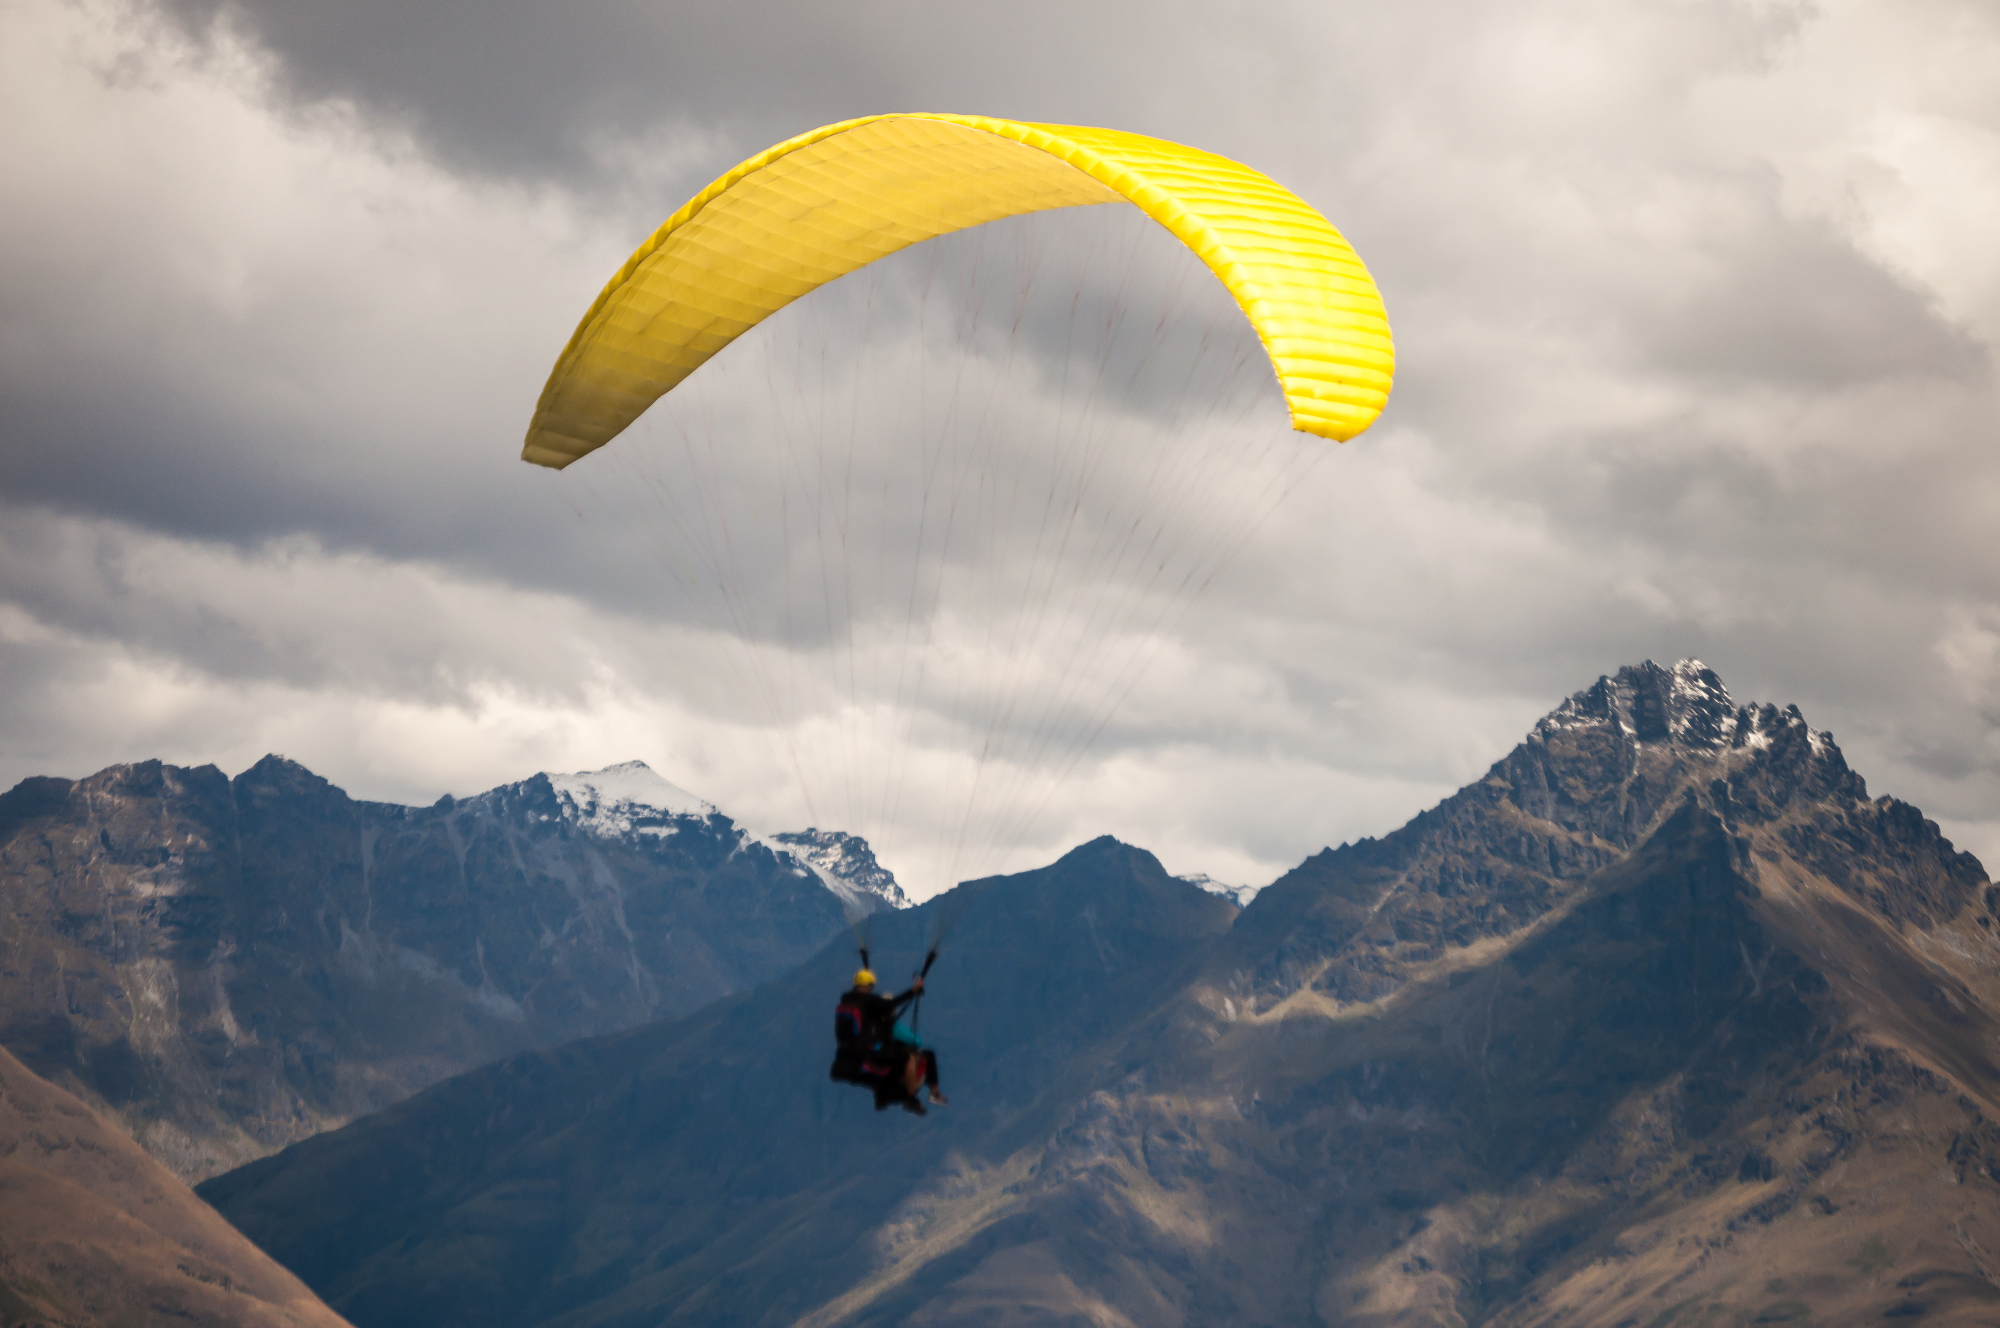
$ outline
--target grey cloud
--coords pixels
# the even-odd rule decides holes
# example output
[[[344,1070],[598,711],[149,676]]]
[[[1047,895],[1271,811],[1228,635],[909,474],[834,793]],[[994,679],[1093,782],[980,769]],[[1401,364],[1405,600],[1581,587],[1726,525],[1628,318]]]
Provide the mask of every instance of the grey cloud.
[[[79,671],[103,667],[103,661],[79,658],[81,653],[52,640],[19,640],[0,637],[0,671],[9,683],[0,693],[0,779],[9,786],[28,775],[45,773],[78,777],[121,759],[122,743],[90,750],[94,744],[80,743],[75,716],[49,704],[61,687],[76,680]]]
[[[1682,239],[1690,258],[1683,279],[1665,291],[1657,313],[1630,312],[1638,360],[1695,378],[1824,389],[1846,388],[1877,378],[1906,375],[1956,377],[1976,376],[1989,370],[1986,350],[1969,332],[1946,321],[1930,296],[1867,258],[1821,218],[1787,219],[1775,208],[1775,184],[1761,171],[1746,200],[1748,216],[1728,216],[1729,231],[1705,228]]]
[[[225,544],[204,545],[147,535],[113,522],[81,522],[34,509],[0,508],[0,601],[29,613],[36,622],[73,642],[97,640],[194,676],[227,683],[273,683],[295,688],[333,687],[433,704],[460,704],[468,687],[496,679],[574,697],[588,647],[559,633],[523,638],[495,607],[493,589],[453,582],[417,565],[371,558],[341,558],[305,542],[269,545],[247,554]]]
[[[37,704],[93,670],[201,692],[182,728],[153,725],[138,700],[67,749],[127,756],[109,730],[193,750],[258,706],[325,704],[309,740],[381,788],[404,786],[339,742],[358,714],[519,713],[554,730],[646,693],[716,717],[708,730],[638,708],[632,736],[722,754],[700,768],[726,797],[755,716],[698,654],[649,529],[598,519],[635,464],[536,473],[513,456],[547,363],[602,278],[686,191],[766,142],[844,115],[923,105],[1126,125],[1239,155],[1301,191],[1349,231],[1386,288],[1403,358],[1396,400],[1375,431],[1327,454],[1176,632],[1087,762],[1064,827],[1129,814],[1133,833],[1236,846],[1267,865],[1388,824],[1491,762],[1550,702],[1622,661],[1701,655],[1745,698],[1802,702],[1874,782],[1972,824],[1994,820],[2000,656],[1985,645],[1995,584],[1992,353],[1879,254],[1862,224],[1796,202],[1796,172],[1850,152],[1863,120],[1831,115],[1868,67],[1815,53],[1819,35],[1895,18],[1728,4],[1470,9],[1442,4],[1300,12],[1009,12],[791,6],[775,11],[250,5],[237,13],[278,51],[289,105],[246,109],[279,144],[245,148],[246,128],[190,148],[107,140],[130,158],[247,163],[176,184],[140,178],[57,199],[54,166],[10,172],[0,268],[0,467],[7,750],[81,774]],[[988,371],[1017,356],[1005,410],[1030,420],[1066,356],[1065,319],[1047,311],[951,347]],[[1779,107],[1704,128],[1700,98],[1785,77],[1830,89],[1824,142],[1767,130]],[[914,319],[908,267],[872,272],[886,346]],[[1135,438],[1161,418],[1160,381],[1114,373]],[[1121,301],[1101,270],[1048,270],[1095,318]],[[998,272],[935,298],[955,315],[1008,300]],[[1173,324],[1189,341],[1243,330],[1226,300]],[[458,768],[574,750],[553,739],[480,749]],[[794,585],[797,549],[755,549],[762,585]],[[810,671],[824,640],[760,625]],[[948,736],[986,692],[925,713]],[[1189,787],[1130,794],[1144,769],[1170,770]],[[805,320],[836,330],[860,283]],[[712,393],[755,395],[754,375],[717,375]],[[190,3],[178,11],[197,31],[217,10]],[[474,751],[474,721],[445,731]]]

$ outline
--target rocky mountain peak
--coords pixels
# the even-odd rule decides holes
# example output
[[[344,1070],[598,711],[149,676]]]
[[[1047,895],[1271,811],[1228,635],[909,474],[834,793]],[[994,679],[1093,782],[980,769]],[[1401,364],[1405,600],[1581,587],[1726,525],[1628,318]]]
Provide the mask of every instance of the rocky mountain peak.
[[[259,784],[296,784],[306,786],[331,785],[297,761],[278,753],[268,753],[235,778]]]
[[[1699,660],[1685,658],[1668,669],[1650,661],[1623,667],[1570,697],[1536,724],[1529,741],[1584,729],[1614,729],[1635,744],[1667,745],[1701,753],[1769,747],[1776,731],[1800,730],[1818,755],[1835,755],[1830,734],[1810,729],[1796,706],[1737,706],[1719,675]]]
[[[1688,658],[1667,669],[1651,661],[1624,667],[1570,697],[1537,723],[1522,744],[1490,770],[1485,784],[1535,816],[1627,849],[1665,812],[1677,790],[1722,779],[1736,801],[1768,817],[1796,800],[1824,797],[1866,800],[1865,782],[1849,768],[1831,734],[1810,728],[1797,706],[1736,705],[1718,674],[1699,661]]]
[[[1272,1003],[1308,987],[1342,1001],[1378,999],[1398,989],[1420,965],[1445,962],[1479,944],[1520,935],[1577,898],[1590,876],[1637,848],[1669,818],[1689,803],[1740,835],[1802,860],[1831,879],[1848,879],[1883,914],[1929,919],[1951,915],[1985,873],[1975,859],[1955,851],[1917,810],[1892,799],[1871,800],[1830,734],[1812,729],[1796,706],[1738,705],[1714,670],[1691,658],[1667,668],[1650,661],[1621,668],[1560,703],[1480,779],[1381,840],[1367,839],[1318,854],[1262,892],[1238,922],[1243,948],[1260,957],[1234,979],[1240,990]],[[1846,869],[1860,843],[1900,859],[1893,877]]]
[[[1674,742],[1693,747],[1727,746],[1735,725],[1735,710],[1727,689],[1718,675],[1698,660],[1686,659],[1667,669],[1649,660],[1635,666],[1626,666],[1570,697],[1535,726],[1540,734],[1611,724],[1639,743]]]
[[[60,808],[76,781],[58,777],[38,776],[26,779],[0,796],[0,842],[10,837],[18,827],[34,819],[51,814]]]
[[[323,803],[345,799],[345,792],[298,762],[279,754],[267,754],[250,767],[227,782],[232,786],[236,799],[244,804],[246,810],[256,810],[272,805],[290,805],[300,799]],[[213,772],[218,780],[223,778],[220,771],[211,766],[201,769]]]

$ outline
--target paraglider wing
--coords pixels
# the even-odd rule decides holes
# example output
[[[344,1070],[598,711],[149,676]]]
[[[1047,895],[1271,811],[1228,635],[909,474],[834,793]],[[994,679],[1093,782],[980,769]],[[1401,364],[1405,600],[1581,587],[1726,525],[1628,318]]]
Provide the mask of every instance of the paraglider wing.
[[[523,451],[523,460],[558,469],[602,446],[741,333],[811,290],[910,244],[1000,218],[1053,208],[1129,200],[1174,234],[1214,270],[1253,324],[1269,356],[1297,430],[1343,441],[1366,429],[1386,404],[1395,362],[1389,326],[1375,283],[1345,238],[1314,209],[1258,172],[1228,159],[1173,143],[1115,130],[1034,124],[963,115],[913,114],[870,117],[824,127],[770,148],[733,169],[678,210],[637,250],[594,302],[562,354],[541,396]]]

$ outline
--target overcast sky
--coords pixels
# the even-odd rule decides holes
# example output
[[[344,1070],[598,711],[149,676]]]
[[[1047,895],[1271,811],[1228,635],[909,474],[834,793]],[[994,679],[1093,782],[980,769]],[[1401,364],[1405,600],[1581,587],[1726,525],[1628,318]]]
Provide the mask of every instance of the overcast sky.
[[[698,187],[762,146],[828,121],[886,110],[951,110],[1132,129],[1233,155],[1282,181],[1346,231],[1384,289],[1400,352],[1396,396],[1377,427],[1319,462],[1200,601],[1152,647],[1153,667],[1003,867],[1029,866],[1099,832],[1153,848],[1172,870],[1260,884],[1321,846],[1387,830],[1481,772],[1562,697],[1626,662],[1703,658],[1743,701],[1794,702],[1838,739],[1873,791],[1909,798],[1989,862],[2000,851],[2000,399],[2000,11],[1985,0],[1802,4],[1596,0],[1378,5],[408,3],[0,1],[0,783],[153,757],[238,771],[275,749],[361,796],[414,802],[636,757],[759,829],[788,829],[801,813],[778,758],[713,676],[688,677],[687,627],[557,478],[516,460],[546,371],[593,295],[636,243]],[[919,805],[896,832],[890,867],[946,831]]]

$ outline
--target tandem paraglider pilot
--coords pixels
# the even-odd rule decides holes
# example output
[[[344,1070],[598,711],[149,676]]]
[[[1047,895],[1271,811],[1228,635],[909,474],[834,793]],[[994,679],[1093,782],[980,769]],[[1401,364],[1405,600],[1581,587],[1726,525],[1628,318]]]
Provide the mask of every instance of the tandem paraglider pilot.
[[[877,1111],[898,1103],[913,1114],[927,1114],[922,1095],[927,1091],[931,1103],[945,1105],[948,1101],[939,1088],[936,1053],[925,1047],[900,1017],[903,1008],[924,992],[924,977],[915,978],[910,989],[892,998],[877,993],[875,975],[865,966],[854,975],[852,987],[842,995],[835,1014],[836,1055],[828,1076],[832,1079],[872,1089]]]

